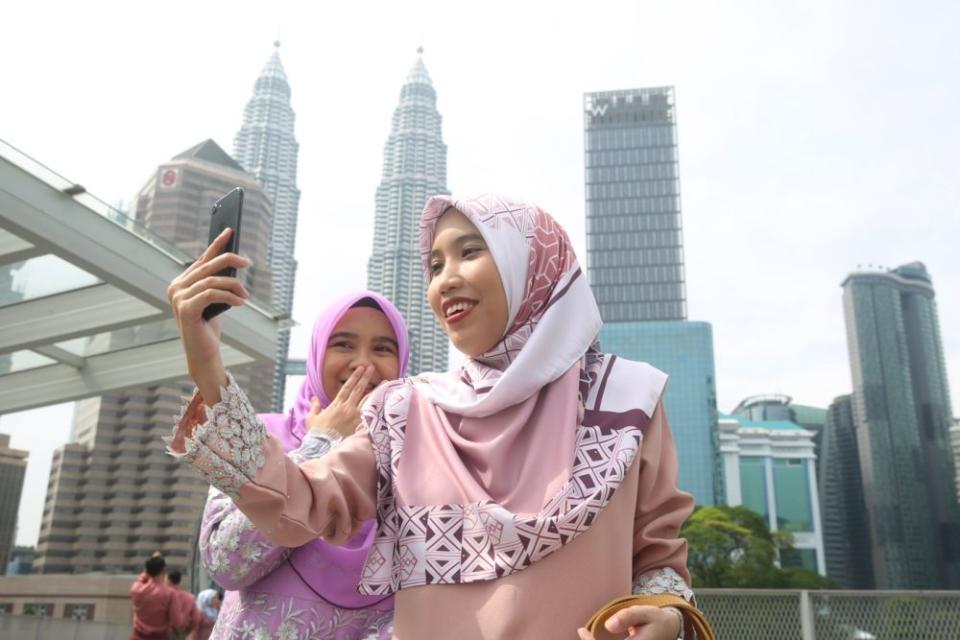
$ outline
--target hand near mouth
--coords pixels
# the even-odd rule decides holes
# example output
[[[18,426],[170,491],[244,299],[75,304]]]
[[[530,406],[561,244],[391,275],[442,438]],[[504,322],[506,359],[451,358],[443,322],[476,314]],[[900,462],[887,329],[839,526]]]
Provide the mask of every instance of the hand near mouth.
[[[372,365],[355,369],[340,389],[331,403],[326,409],[321,409],[319,398],[313,397],[311,410],[305,421],[306,425],[311,433],[316,434],[333,431],[344,437],[351,435],[356,431],[361,422],[361,409],[364,398],[373,390],[371,383],[375,370]]]

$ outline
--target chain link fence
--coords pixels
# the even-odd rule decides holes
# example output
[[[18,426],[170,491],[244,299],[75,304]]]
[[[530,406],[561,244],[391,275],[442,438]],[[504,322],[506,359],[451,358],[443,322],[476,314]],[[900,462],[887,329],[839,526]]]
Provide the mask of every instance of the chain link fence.
[[[960,640],[960,591],[833,591],[701,589],[696,591],[699,605],[713,625],[719,639],[726,640]]]

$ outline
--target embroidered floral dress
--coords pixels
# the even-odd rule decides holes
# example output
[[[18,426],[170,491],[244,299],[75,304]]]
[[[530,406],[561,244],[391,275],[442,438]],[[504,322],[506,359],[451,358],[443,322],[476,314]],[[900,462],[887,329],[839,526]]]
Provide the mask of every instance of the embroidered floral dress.
[[[307,638],[338,640],[351,640],[389,638],[393,607],[390,598],[379,605],[354,609],[334,606],[303,581],[289,561],[291,549],[273,544],[261,534],[228,496],[213,486],[204,511],[200,535],[201,560],[213,580],[227,590],[211,639],[265,640],[269,639],[296,640]],[[319,458],[331,451],[340,442],[337,437],[307,435],[300,447],[287,455],[297,463]]]

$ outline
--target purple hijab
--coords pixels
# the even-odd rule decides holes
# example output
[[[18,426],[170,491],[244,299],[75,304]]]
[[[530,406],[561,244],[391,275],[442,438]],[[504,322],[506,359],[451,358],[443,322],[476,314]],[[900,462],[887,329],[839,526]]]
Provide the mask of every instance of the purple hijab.
[[[272,435],[279,440],[285,451],[291,451],[299,447],[306,432],[305,420],[311,410],[311,398],[317,396],[324,409],[333,401],[322,387],[322,377],[324,357],[330,335],[348,310],[357,306],[370,306],[367,301],[372,301],[385,315],[394,331],[398,346],[399,376],[404,375],[409,355],[409,339],[402,315],[390,301],[376,292],[362,291],[344,297],[328,307],[315,322],[306,365],[306,375],[293,406],[286,414],[260,414],[259,416]],[[289,557],[289,564],[311,590],[328,603],[342,608],[355,609],[371,606],[383,600],[382,596],[365,596],[358,593],[357,588],[365,559],[373,540],[375,529],[373,521],[364,524],[353,538],[343,548],[316,539],[294,550]]]

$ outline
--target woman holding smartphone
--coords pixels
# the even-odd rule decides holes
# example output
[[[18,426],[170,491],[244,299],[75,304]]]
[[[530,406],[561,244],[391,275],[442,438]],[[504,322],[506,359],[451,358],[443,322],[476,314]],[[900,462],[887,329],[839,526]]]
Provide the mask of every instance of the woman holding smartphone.
[[[228,264],[244,264],[239,256],[210,257],[172,283],[169,291],[180,324],[190,369],[200,390],[175,428],[170,449],[226,493],[269,540],[294,546],[318,537],[338,545],[352,538],[361,522],[377,517],[375,540],[362,570],[359,591],[371,595],[396,594],[393,636],[402,640],[425,638],[590,638],[582,624],[604,603],[626,594],[672,594],[691,600],[685,543],[677,533],[694,505],[690,495],[678,491],[676,452],[661,402],[667,376],[649,365],[602,354],[596,339],[602,320],[565,232],[548,213],[533,205],[491,195],[473,199],[431,197],[422,213],[420,242],[429,303],[452,343],[469,358],[457,371],[421,375],[381,385],[364,405],[361,428],[330,455],[298,465],[282,454],[280,446],[253,417],[247,399],[218,361],[203,359],[219,350],[216,336],[197,322],[202,305],[215,300],[242,305],[244,297],[232,282],[211,280],[210,275]],[[694,631],[678,609],[633,606],[608,619],[605,629],[619,637],[671,640]],[[223,435],[240,433],[232,447]]]
[[[270,542],[223,492],[212,486],[200,528],[200,556],[212,579],[227,590],[211,638],[255,638],[355,640],[389,638],[393,612],[393,599],[391,595],[365,596],[356,592],[362,566],[374,538],[374,521],[363,523],[343,547],[317,540],[292,548]],[[336,449],[360,421],[360,403],[378,383],[404,375],[409,353],[407,330],[400,313],[385,297],[365,290],[345,297],[328,307],[315,322],[306,365],[306,375],[293,406],[286,414],[261,414],[257,416],[289,459],[297,463],[319,459]]]

